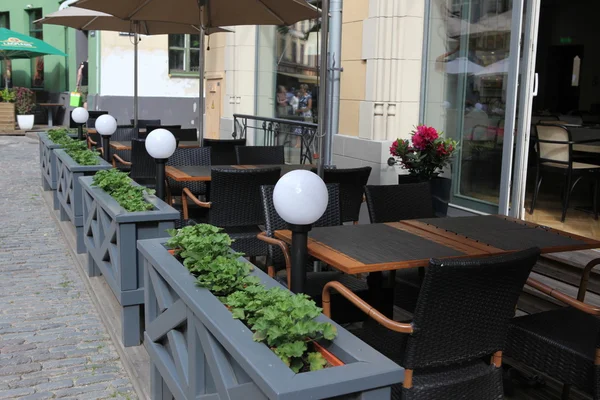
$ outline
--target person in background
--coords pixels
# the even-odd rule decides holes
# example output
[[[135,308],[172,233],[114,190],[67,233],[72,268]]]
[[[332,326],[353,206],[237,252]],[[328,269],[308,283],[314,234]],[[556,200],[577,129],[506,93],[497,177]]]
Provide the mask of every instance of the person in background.
[[[81,95],[82,103],[84,108],[87,109],[88,107],[87,101],[88,93],[88,59],[87,61],[82,62],[79,68],[77,78],[77,90]]]
[[[276,95],[277,105],[277,116],[280,117],[288,115],[288,105],[289,105],[287,97],[287,92],[285,87],[281,85],[279,87],[278,85],[278,90]]]
[[[308,91],[308,84],[301,84],[300,87],[299,103],[297,113],[304,117],[304,120],[308,122],[313,122],[312,115],[312,97]]]
[[[291,104],[291,102],[292,98],[296,95],[296,90],[294,87],[290,87],[286,95],[287,97],[288,104],[292,105]]]
[[[291,109],[291,114],[296,116],[299,103],[299,100],[298,95],[300,94],[299,90],[297,93],[293,94],[289,101],[289,102]]]

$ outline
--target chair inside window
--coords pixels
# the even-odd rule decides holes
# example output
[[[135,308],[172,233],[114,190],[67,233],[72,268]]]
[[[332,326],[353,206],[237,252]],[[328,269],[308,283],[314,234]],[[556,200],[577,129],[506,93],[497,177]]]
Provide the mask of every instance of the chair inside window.
[[[392,399],[503,399],[502,358],[509,323],[514,315],[518,299],[532,268],[539,256],[539,249],[535,248],[510,254],[472,259],[438,260],[432,259],[427,269],[422,288],[412,322],[402,323],[387,318],[338,282],[329,282],[323,290],[323,313],[334,318],[331,308],[330,292],[336,292],[344,296],[374,320],[351,332],[368,344],[405,368],[404,384],[392,388]]]
[[[574,142],[570,131],[566,126],[553,123],[540,123],[535,126],[536,135],[531,138],[535,142],[536,170],[535,186],[530,209],[530,214],[534,211],[543,178],[550,174],[563,175],[563,193],[561,222],[565,221],[571,194],[577,184],[584,178],[589,178],[594,181],[593,198],[594,217],[598,220],[597,203],[598,182],[600,171],[600,165],[578,162],[573,159],[573,144],[594,142],[596,140],[587,140]]]
[[[207,166],[211,165],[210,150],[206,148],[176,148],[175,153],[167,160],[167,165],[175,167],[184,166]],[[174,198],[182,196],[184,188],[188,189],[189,193],[198,199],[206,200],[207,192],[207,186],[205,182],[178,182],[171,178],[167,177],[167,202],[174,205]],[[206,215],[206,210],[191,209],[193,202],[184,213],[188,213],[185,219],[194,218],[204,219]]]
[[[287,224],[279,215],[275,209],[273,199],[274,186],[261,186],[261,192],[262,204],[265,216],[265,231],[259,234],[258,238],[269,244],[266,266],[268,274],[274,278],[282,278],[284,284],[291,289],[291,259],[289,247],[284,241],[275,238],[275,231],[289,229]],[[304,292],[310,296],[320,305],[322,290],[327,282],[335,280],[341,282],[363,298],[368,298],[368,287],[365,281],[352,276],[335,271],[312,272],[313,266],[307,264],[307,278]],[[327,208],[323,216],[312,226],[317,227],[335,226],[341,225],[341,215],[338,184],[327,184],[329,199]],[[336,321],[342,323],[360,320],[360,315],[357,319],[357,314],[345,300],[340,298],[336,305]]]
[[[532,278],[527,281],[528,285],[570,307],[556,309],[515,318],[510,323],[507,337],[505,353],[510,357],[556,379],[564,384],[561,399],[569,399],[572,386],[592,396],[594,400],[600,399],[600,369],[597,362],[600,351],[600,307],[592,306],[584,303],[590,271],[598,264],[594,259],[584,269],[577,299],[571,297]]]
[[[202,142],[202,146],[211,148],[211,157],[212,165],[237,165],[237,158],[235,150],[236,146],[246,146],[246,139],[233,139],[229,140],[215,139],[210,139],[204,138]]]
[[[262,206],[260,189],[261,185],[274,185],[280,177],[280,168],[273,167],[261,169],[237,169],[213,168],[211,172],[211,181],[210,202],[202,202],[186,188],[183,191],[182,200],[184,211],[184,219],[188,219],[187,209],[189,200],[201,207],[209,209],[208,220],[210,224],[223,228],[231,237],[234,241],[232,248],[236,251],[244,253],[247,257],[267,256],[267,244],[257,238],[257,234],[261,232],[259,225],[265,224],[265,218]]]
[[[364,199],[364,186],[367,184],[372,168],[368,166],[359,168],[345,169],[340,169],[326,168],[324,172],[324,179],[325,183],[338,183],[340,187],[341,210],[342,214],[342,222],[353,222],[357,223],[359,219],[360,209]]]
[[[177,140],[182,141],[197,141],[198,139],[198,134],[197,129],[193,128],[186,128],[184,129],[181,128],[177,129],[170,129],[171,132]]]
[[[235,149],[237,160],[237,164],[242,165],[281,165],[285,164],[285,155],[283,146],[236,146]]]

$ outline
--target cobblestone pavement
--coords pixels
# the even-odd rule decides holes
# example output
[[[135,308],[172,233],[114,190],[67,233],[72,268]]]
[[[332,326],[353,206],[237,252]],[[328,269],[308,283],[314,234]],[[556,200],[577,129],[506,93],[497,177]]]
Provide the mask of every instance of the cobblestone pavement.
[[[0,137],[0,399],[100,399],[109,398],[132,399],[137,398],[105,327],[102,323],[79,275],[66,243],[41,196],[37,141],[26,137]]]

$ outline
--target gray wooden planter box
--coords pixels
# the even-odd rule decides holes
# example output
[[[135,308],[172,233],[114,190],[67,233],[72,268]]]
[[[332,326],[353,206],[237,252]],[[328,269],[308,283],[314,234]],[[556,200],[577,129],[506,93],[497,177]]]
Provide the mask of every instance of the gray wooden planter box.
[[[140,212],[127,212],[110,195],[100,188],[91,186],[93,177],[81,177],[80,181],[83,195],[83,237],[88,256],[88,276],[103,275],[122,307],[122,342],[125,347],[141,345],[143,326],[143,306],[144,302],[143,261],[138,255],[136,240],[168,237],[167,229],[173,229],[180,216],[179,212],[155,196],[146,196],[146,200],[155,206],[155,210]]]
[[[98,156],[99,164],[91,166],[82,166],[77,163],[61,149],[55,149],[54,153],[56,157],[57,165],[57,186],[56,193],[59,201],[60,217],[61,222],[70,220],[76,229],[77,253],[85,253],[85,246],[83,240],[83,209],[82,192],[79,178],[85,176],[93,176],[97,171],[111,169],[113,166]]]
[[[39,141],[40,163],[41,174],[43,190],[48,191],[54,191],[53,196],[53,206],[55,210],[58,210],[59,206],[58,198],[56,193],[57,183],[57,176],[56,157],[53,150],[61,148],[61,146],[53,142],[46,133],[38,133]]]
[[[232,318],[231,314],[219,300],[207,290],[197,287],[194,278],[176,258],[169,254],[164,245],[166,238],[138,241],[140,256],[144,257],[146,333],[144,343],[151,360],[152,399],[242,399],[246,400],[267,399],[297,400],[333,398],[370,400],[391,399],[391,386],[404,380],[404,370],[338,325],[338,336],[327,348],[347,365],[295,375],[266,345],[253,341],[251,331],[241,322]],[[257,268],[252,272],[268,287],[280,285]],[[322,315],[318,320],[330,321]]]

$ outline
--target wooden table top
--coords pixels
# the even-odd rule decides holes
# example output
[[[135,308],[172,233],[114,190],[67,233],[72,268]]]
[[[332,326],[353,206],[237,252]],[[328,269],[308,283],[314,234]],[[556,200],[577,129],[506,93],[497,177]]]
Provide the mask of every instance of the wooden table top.
[[[131,141],[111,141],[110,144],[111,148],[115,149],[116,150],[131,150]],[[200,147],[200,145],[198,141],[180,141],[178,147],[181,148],[196,148]],[[90,133],[94,133],[96,132],[92,132]]]
[[[430,258],[469,258],[488,255],[507,253],[528,248],[537,245],[543,253],[547,253],[596,248],[600,247],[600,242],[544,227],[531,223],[498,216],[442,218],[437,219],[444,228],[432,225],[425,220],[400,221],[395,223],[360,225],[346,225],[313,229],[309,234],[308,251],[310,255],[345,273],[352,274],[428,266]],[[475,228],[484,227],[484,223],[492,224],[487,218],[496,218],[495,231],[486,236],[484,229],[472,229],[470,236],[457,233],[451,229],[463,231],[469,227]],[[291,245],[291,232],[287,230],[275,231],[275,236]],[[487,240],[497,234],[501,238],[494,243],[487,243],[478,238],[477,232]],[[508,236],[517,238],[503,243]],[[458,228],[454,229],[452,220],[461,220],[454,223]],[[463,218],[472,218],[468,222]]]
[[[211,172],[212,168],[239,169],[254,169],[280,167],[282,175],[293,170],[301,169],[310,170],[316,166],[310,165],[305,165],[296,164],[292,165],[231,165],[195,166],[182,166],[176,167],[170,166],[166,166],[166,176],[180,182],[207,182],[211,181]]]

